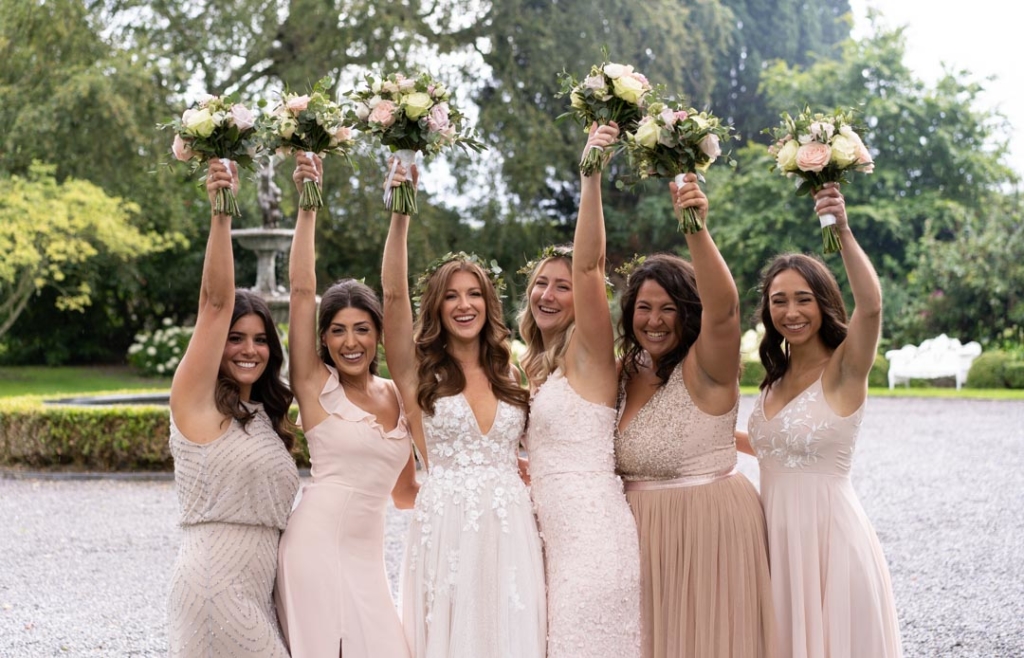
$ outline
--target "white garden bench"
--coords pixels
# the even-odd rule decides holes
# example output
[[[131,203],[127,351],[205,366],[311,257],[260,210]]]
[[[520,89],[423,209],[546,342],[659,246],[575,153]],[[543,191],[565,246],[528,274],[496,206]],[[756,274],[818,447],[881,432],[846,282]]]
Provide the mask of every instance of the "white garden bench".
[[[975,341],[962,345],[959,340],[942,334],[937,337],[925,340],[919,346],[907,345],[897,350],[889,350],[884,355],[889,362],[888,379],[890,390],[898,383],[908,384],[911,379],[933,379],[947,377],[954,377],[956,389],[960,390],[966,379],[972,363],[982,352],[981,345]]]

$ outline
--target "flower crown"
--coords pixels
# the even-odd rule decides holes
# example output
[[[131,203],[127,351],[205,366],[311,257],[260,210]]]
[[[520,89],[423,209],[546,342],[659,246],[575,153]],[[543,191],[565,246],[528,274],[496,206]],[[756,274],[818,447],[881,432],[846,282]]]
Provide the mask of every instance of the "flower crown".
[[[495,260],[485,261],[475,254],[460,251],[456,252],[449,252],[431,262],[417,280],[412,301],[418,313],[421,301],[429,280],[442,266],[449,262],[456,261],[463,261],[475,264],[483,270],[491,282],[499,299],[504,299],[505,282],[502,276],[502,269]]]
[[[521,268],[516,272],[529,277],[539,265],[539,264],[550,258],[566,258],[571,260],[573,257],[573,247],[568,245],[549,245],[542,250],[535,258],[529,261]],[[614,292],[614,284],[606,275],[605,280],[606,292],[610,298]]]
[[[634,254],[633,258],[625,262],[617,268],[616,267],[615,272],[622,276],[628,284],[629,279],[633,272],[644,263],[646,259],[645,255]]]

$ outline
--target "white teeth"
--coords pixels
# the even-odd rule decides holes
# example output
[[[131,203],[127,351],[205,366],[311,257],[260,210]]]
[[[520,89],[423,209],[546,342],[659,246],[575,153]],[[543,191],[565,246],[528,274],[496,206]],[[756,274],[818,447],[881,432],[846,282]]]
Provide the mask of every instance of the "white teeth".
[[[546,313],[551,313],[551,314],[559,312],[558,309],[554,309],[549,307],[539,306],[541,307],[538,307],[541,312]]]
[[[245,369],[255,368],[257,364],[254,362],[236,362],[236,365],[241,368],[247,368]]]
[[[645,332],[648,337],[656,339],[664,337],[668,333],[666,332]]]
[[[793,331],[797,331],[807,326],[807,323],[800,323],[802,324],[788,325],[784,325],[788,330]]]
[[[351,360],[353,361],[358,360],[362,358],[362,353],[356,353],[354,354],[342,354],[342,357],[347,360]]]
[[[465,315],[463,316],[456,316],[455,319],[458,322],[467,322],[471,321],[476,317],[472,315]]]

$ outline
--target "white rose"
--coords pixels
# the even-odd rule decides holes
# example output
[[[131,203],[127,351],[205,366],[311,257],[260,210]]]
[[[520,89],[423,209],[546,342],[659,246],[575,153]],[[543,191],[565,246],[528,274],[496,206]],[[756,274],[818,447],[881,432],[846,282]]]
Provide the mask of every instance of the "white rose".
[[[192,113],[184,123],[184,127],[189,134],[204,138],[209,137],[216,127],[212,114],[208,109],[204,108]]]
[[[637,143],[646,148],[653,149],[658,143],[661,129],[654,120],[647,120],[646,122],[642,122],[637,129],[634,137]]]
[[[841,134],[835,136],[831,143],[832,151],[831,157],[833,162],[840,167],[845,168],[850,166],[856,163],[858,159],[857,145],[852,140]]]
[[[362,121],[366,120],[370,113],[370,109],[368,105],[364,103],[360,102],[355,104],[354,112],[358,119]]]
[[[718,136],[712,133],[708,133],[700,142],[699,147],[703,153],[713,160],[721,155],[720,141]]]
[[[414,92],[403,97],[402,104],[408,117],[413,120],[417,120],[426,114],[434,103],[430,95],[422,92]]]
[[[635,104],[639,103],[640,99],[644,94],[645,90],[641,81],[631,75],[623,75],[613,81],[613,91],[616,96],[630,103]]]
[[[776,161],[780,169],[784,171],[797,171],[796,156],[800,143],[796,140],[790,139],[780,148],[776,156]]]
[[[626,67],[620,64],[611,63],[604,65],[603,71],[605,75],[614,80],[619,78],[626,73]]]

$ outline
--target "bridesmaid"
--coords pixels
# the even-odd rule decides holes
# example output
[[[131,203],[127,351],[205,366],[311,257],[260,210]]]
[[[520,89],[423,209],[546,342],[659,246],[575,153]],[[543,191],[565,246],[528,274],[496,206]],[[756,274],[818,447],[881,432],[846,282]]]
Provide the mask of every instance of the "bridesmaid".
[[[291,296],[289,329],[290,379],[299,406],[301,422],[310,450],[312,483],[304,487],[300,502],[291,516],[281,542],[278,561],[279,573],[276,600],[285,638],[293,658],[409,658],[409,651],[390,591],[383,560],[385,517],[389,493],[398,508],[412,508],[417,489],[410,433],[394,383],[377,376],[378,351],[383,321],[380,302],[371,288],[350,278],[334,284],[325,292],[320,303],[318,327],[314,323],[317,313],[314,241],[316,210],[299,210],[289,263]],[[293,179],[300,192],[304,180],[322,181],[321,158],[299,153]]]
[[[194,334],[172,381],[170,397],[171,428],[170,441],[180,513],[182,539],[170,587],[168,636],[171,656],[196,656],[288,658],[279,630],[273,602],[278,543],[300,482],[291,450],[294,435],[287,414],[293,396],[280,377],[284,355],[268,306],[257,294],[235,289],[229,215],[212,214]],[[212,204],[219,189],[237,188],[237,172],[234,164],[212,161],[206,187]]]
[[[617,379],[613,333],[605,286],[605,241],[600,175],[582,177],[580,205],[573,248],[552,250],[531,270],[518,326],[528,348],[522,362],[533,391],[527,445],[530,455],[531,490],[544,543],[548,618],[547,658],[640,658],[640,615],[639,552],[636,527],[623,493],[621,480],[615,475],[614,436]],[[611,146],[619,136],[617,125],[592,126],[586,148]]]
[[[734,434],[739,402],[740,332],[738,294],[731,275],[706,228],[686,237],[693,265],[676,256],[658,255],[647,258],[630,275],[621,302],[621,397],[616,444],[618,470],[625,480],[626,496],[637,521],[641,555],[641,619],[644,658],[759,658],[773,655],[774,635],[764,518],[756,490],[744,476],[735,471],[737,458]],[[707,200],[690,173],[681,187],[670,183],[675,208],[691,207],[706,218]]]
[[[849,472],[867,395],[869,373],[875,358],[881,327],[881,292],[877,274],[848,226],[844,199],[838,186],[830,183],[814,196],[817,213],[834,215],[855,306],[849,325],[839,286],[830,271],[819,260],[798,253],[779,256],[769,265],[763,278],[759,316],[767,330],[759,351],[767,372],[749,422],[749,440],[759,461],[761,489],[768,529],[773,592],[778,618],[780,655],[801,658],[851,657],[894,658],[903,655],[889,572],[879,541],[852,487]],[[740,433],[741,446],[748,438]]]

